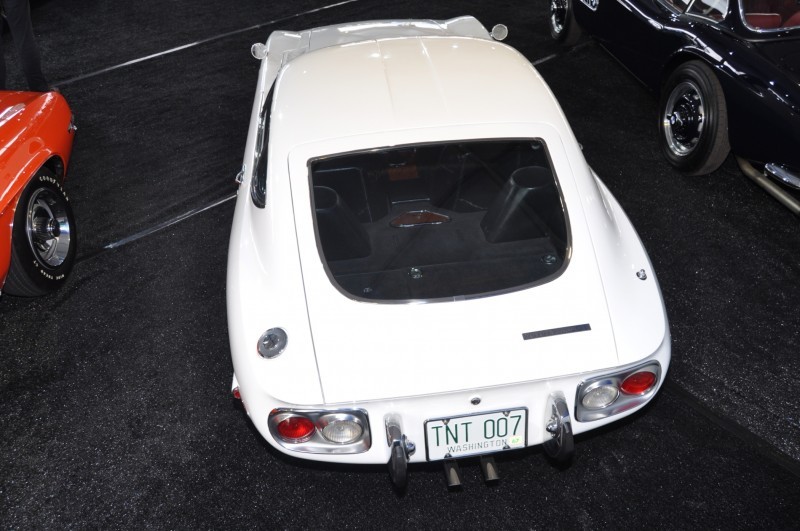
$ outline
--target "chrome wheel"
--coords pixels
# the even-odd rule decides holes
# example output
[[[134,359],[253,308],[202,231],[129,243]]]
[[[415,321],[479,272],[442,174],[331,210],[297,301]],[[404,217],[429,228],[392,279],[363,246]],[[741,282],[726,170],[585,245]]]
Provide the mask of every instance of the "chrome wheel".
[[[664,85],[659,105],[658,124],[661,149],[669,163],[678,170],[689,175],[704,175],[712,172],[720,166],[730,151],[728,136],[727,110],[724,91],[712,67],[698,60],[692,60],[678,66],[669,77]]]
[[[55,268],[63,264],[70,250],[71,230],[66,206],[61,197],[48,188],[39,188],[32,193],[28,202],[26,220],[26,230],[28,242],[36,258],[44,265]]]
[[[665,138],[669,149],[678,156],[685,156],[692,152],[698,144],[704,131],[705,115],[705,104],[701,91],[693,81],[685,80],[677,85],[670,94],[666,103],[662,120]]]
[[[57,176],[47,168],[43,167],[32,177],[20,195],[14,214],[11,243],[11,261],[3,292],[15,296],[32,297],[49,293],[64,285],[75,261],[77,245],[77,232],[74,217],[69,200]]]
[[[551,38],[562,44],[568,46],[574,45],[579,39],[581,35],[580,29],[575,19],[572,0],[550,0],[549,26]]]

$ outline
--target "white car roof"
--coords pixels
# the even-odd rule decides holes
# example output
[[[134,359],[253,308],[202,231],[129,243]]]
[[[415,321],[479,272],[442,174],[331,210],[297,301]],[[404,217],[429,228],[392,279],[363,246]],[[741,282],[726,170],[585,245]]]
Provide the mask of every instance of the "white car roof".
[[[280,139],[283,149],[290,151],[296,145],[328,139],[379,132],[463,125],[546,122],[569,137],[567,124],[551,92],[532,65],[517,50],[489,39],[459,36],[403,36],[368,40],[326,47],[304,53],[285,64],[276,83],[272,113],[271,140]]]
[[[490,34],[478,20],[471,16],[464,16],[445,20],[377,20],[348,23],[315,28],[294,34],[296,42],[300,42],[301,46],[294,45],[295,49],[302,48],[305,52],[331,46],[378,39],[402,37],[437,36],[457,36],[490,39]]]

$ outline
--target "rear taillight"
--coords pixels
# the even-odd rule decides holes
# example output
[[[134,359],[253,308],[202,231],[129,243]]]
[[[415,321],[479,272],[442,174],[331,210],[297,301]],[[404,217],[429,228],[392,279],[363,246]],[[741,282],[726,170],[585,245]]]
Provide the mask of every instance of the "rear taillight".
[[[620,392],[614,384],[607,384],[605,385],[600,385],[588,391],[581,400],[581,404],[588,409],[599,409],[604,408],[612,404],[617,398]]]
[[[575,410],[575,419],[580,422],[594,421],[629,411],[646,403],[654,394],[661,377],[661,365],[655,361],[651,361],[637,367],[586,380],[579,385],[576,395]]]
[[[366,452],[371,447],[371,437],[367,412],[361,409],[324,410],[320,409],[290,409],[273,409],[269,415],[269,430],[276,443],[285,448],[299,452],[329,454],[352,454]]]
[[[653,372],[647,371],[639,371],[625,378],[625,379],[620,386],[620,392],[630,395],[642,395],[651,389],[656,384],[656,376]]]
[[[281,421],[277,426],[277,433],[285,442],[295,443],[304,442],[310,439],[313,435],[316,429],[314,423],[306,417],[296,416],[291,416]]]
[[[357,420],[352,418],[330,418],[322,417],[326,424],[322,430],[322,434],[325,439],[333,443],[340,444],[349,444],[359,440],[362,436],[363,432],[363,428]]]

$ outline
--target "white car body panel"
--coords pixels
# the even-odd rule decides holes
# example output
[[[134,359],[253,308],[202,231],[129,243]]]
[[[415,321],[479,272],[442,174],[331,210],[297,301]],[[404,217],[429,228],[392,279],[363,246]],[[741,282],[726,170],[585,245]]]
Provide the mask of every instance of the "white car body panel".
[[[585,223],[576,223],[583,215],[577,210],[572,223],[573,255],[565,272],[559,278],[539,286],[507,294],[463,301],[399,304],[379,304],[356,301],[340,292],[333,284],[324,270],[316,244],[307,176],[307,162],[316,150],[306,148],[293,151],[290,161],[295,206],[295,222],[306,291],[306,298],[326,403],[338,403],[454,391],[467,388],[515,383],[616,366],[618,361],[601,282]],[[568,167],[566,156],[544,125],[526,126],[505,127],[500,137],[545,137],[555,168]],[[529,341],[522,340],[522,333],[585,324],[591,324],[591,332]],[[348,142],[336,141],[336,151],[346,152],[367,142],[381,142],[381,134]],[[348,340],[347,326],[348,322],[357,323],[358,336]],[[479,128],[466,128],[460,133],[471,139]],[[352,367],[359,367],[357,379],[353,377]],[[571,356],[558,355],[565,350],[576,353]],[[452,127],[442,134],[453,135]]]
[[[278,114],[272,116],[275,147],[279,153],[289,152],[297,145],[323,140],[390,131],[421,130],[425,128],[482,124],[492,136],[492,128],[503,123],[544,123],[560,128],[559,133],[572,137],[552,94],[528,61],[512,49],[500,43],[471,38],[420,37],[412,39],[392,39],[351,44],[338,48],[328,48],[295,59],[282,69],[276,90],[284,93]],[[325,99],[317,97],[320,84],[333,77],[349,81],[327,86]],[[508,98],[498,99],[491,96],[501,85]],[[354,106],[364,110],[355,120],[349,111]],[[476,62],[485,66],[475,69]],[[332,109],[331,102],[338,102]]]
[[[299,454],[309,459],[356,463],[386,463],[389,456],[382,425],[385,415],[400,413],[407,437],[424,446],[424,422],[431,418],[516,407],[528,407],[528,447],[545,441],[545,405],[550,392],[561,391],[574,412],[576,388],[584,379],[656,359],[664,375],[671,357],[668,324],[657,280],[639,238],[618,203],[590,169],[552,93],[529,62],[515,50],[491,40],[483,26],[470,16],[447,21],[375,21],[296,32],[274,32],[266,43],[268,56],[262,63],[244,158],[244,183],[237,198],[228,261],[228,319],[235,379],[248,413],[260,433],[281,452],[299,456],[272,438],[267,415],[275,408],[361,408],[368,411],[373,442],[368,451],[355,454]],[[326,272],[315,234],[308,161],[326,155],[390,146],[478,138],[535,138],[544,140],[562,193],[569,222],[571,256],[562,274],[548,282],[497,295],[452,301],[364,302],[341,292]],[[255,161],[259,111],[273,82],[280,99],[272,108],[269,143],[266,208],[257,208],[250,199],[249,186]],[[255,348],[265,329],[282,327],[289,337],[286,351],[274,359],[261,359]],[[523,341],[522,333],[589,323],[589,331]],[[590,422],[572,422],[575,435],[617,420],[620,415]],[[424,447],[410,460],[425,461]],[[482,397],[479,407],[471,404],[475,395]]]

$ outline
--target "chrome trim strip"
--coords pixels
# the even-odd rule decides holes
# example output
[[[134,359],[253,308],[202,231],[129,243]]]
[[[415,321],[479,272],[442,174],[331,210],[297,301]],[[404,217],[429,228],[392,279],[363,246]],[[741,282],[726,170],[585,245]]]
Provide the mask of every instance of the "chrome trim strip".
[[[575,325],[571,326],[528,332],[522,334],[523,340],[527,340],[536,339],[580,332],[592,330],[590,324],[586,323],[586,324]]]
[[[310,192],[312,213],[314,209],[313,180],[311,166],[319,161],[341,156],[395,149],[459,142],[515,142],[533,141],[540,142],[545,151],[550,168],[553,172],[555,185],[559,195],[564,215],[566,236],[565,253],[561,267],[553,273],[531,283],[490,292],[425,299],[372,299],[358,296],[342,288],[335,278],[324,256],[318,230],[316,216],[313,216],[314,222],[314,232],[318,253],[330,282],[342,295],[352,300],[360,302],[386,304],[407,304],[412,303],[423,304],[471,300],[496,296],[524,290],[549,283],[560,277],[568,267],[572,257],[572,230],[569,213],[566,207],[560,179],[550,157],[547,144],[541,137],[489,137],[485,138],[454,139],[376,147],[350,151],[313,157],[307,161],[308,181]]]
[[[782,204],[788,208],[794,215],[800,215],[800,201],[778,185],[770,180],[762,173],[752,166],[747,160],[737,157],[737,161],[742,172],[760,186]]]
[[[796,175],[783,166],[772,163],[766,163],[764,170],[767,175],[774,178],[795,189],[800,190],[800,176]]]
[[[103,249],[114,249],[135,241],[176,224],[196,215],[216,207],[236,198],[237,194],[236,193],[220,199],[210,204],[197,208],[191,210],[173,218],[141,231],[104,246]]]
[[[739,17],[743,26],[748,30],[756,34],[758,38],[773,38],[779,35],[776,35],[782,33],[798,28],[798,26],[793,26],[785,27],[781,26],[776,28],[763,28],[750,25],[747,21],[743,3],[739,1]],[[733,9],[729,12],[733,13]]]

